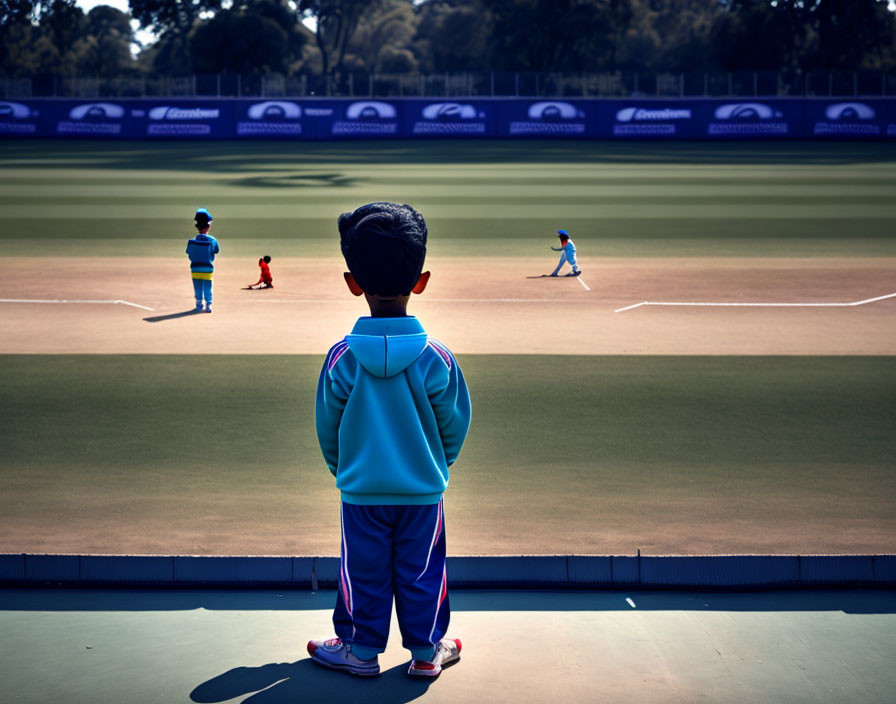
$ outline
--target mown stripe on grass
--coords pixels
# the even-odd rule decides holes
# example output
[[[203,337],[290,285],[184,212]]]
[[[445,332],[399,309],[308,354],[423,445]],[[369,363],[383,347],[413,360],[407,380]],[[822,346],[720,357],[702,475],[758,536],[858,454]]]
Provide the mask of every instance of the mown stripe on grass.
[[[510,201],[496,201],[484,203],[469,203],[461,208],[456,203],[424,202],[417,202],[427,218],[450,218],[469,221],[502,221],[510,214],[519,218],[587,218],[597,223],[603,218],[645,218],[665,221],[678,218],[699,219],[798,220],[832,218],[847,218],[856,221],[885,218],[896,220],[896,202],[867,204],[808,203],[799,205],[787,203],[749,203],[727,204],[717,202],[702,204],[697,207],[686,202],[674,204],[638,203],[517,203]],[[57,219],[70,221],[84,218],[124,220],[137,219],[170,219],[183,213],[185,203],[118,203],[105,204],[99,213],[93,203],[63,204],[46,203],[40,208],[19,203],[5,205],[2,219]],[[259,203],[235,204],[223,201],[213,207],[215,218],[249,218],[261,221],[292,216],[296,218],[323,217],[329,213],[335,216],[356,204],[358,199],[347,200],[336,210],[331,204],[303,205],[285,203],[278,207]]]
[[[824,207],[842,206],[844,215],[862,205],[889,209],[892,194],[880,195],[790,195],[785,193],[754,195],[733,195],[729,194],[709,195],[682,194],[674,196],[662,196],[650,193],[627,195],[602,194],[596,191],[588,196],[589,208],[629,205],[647,206],[657,210],[662,206],[677,208],[692,206],[715,208],[753,206],[758,207],[782,205]],[[319,194],[313,195],[286,193],[276,196],[259,196],[240,191],[239,195],[232,193],[226,195],[227,208],[270,205],[286,208],[298,206],[313,206],[316,210],[346,202],[346,194],[330,195]],[[532,195],[500,196],[463,194],[419,195],[401,200],[413,200],[420,211],[427,206],[491,207],[498,208],[525,206],[532,203]],[[148,204],[155,206],[170,205],[189,207],[205,194],[200,193],[172,195],[170,190],[163,194],[127,194],[126,198],[130,203],[144,207]],[[122,205],[122,197],[96,193],[74,196],[54,196],[51,209],[73,206],[80,208],[95,206],[109,207]],[[46,196],[7,196],[0,196],[0,209],[15,212],[14,207],[47,206]],[[542,192],[546,207],[566,207],[574,212],[582,208],[580,196]]]
[[[689,550],[716,543],[716,532],[726,533],[738,553],[775,535],[777,547],[797,544],[805,533],[815,535],[814,551],[860,544],[865,552],[891,548],[896,512],[896,433],[896,357],[628,357],[459,355],[473,397],[473,426],[453,473],[448,494],[458,533],[475,534],[504,549],[576,552],[575,545],[591,547],[610,535],[613,545],[663,545],[666,533],[677,534]],[[315,439],[313,404],[321,356],[223,356],[155,355],[4,356],[0,365],[0,448],[0,507],[7,527],[41,536],[49,522],[95,541],[96,526],[137,525],[163,543],[177,524],[180,538],[212,530],[257,529],[271,521],[291,534],[320,533],[322,524],[335,528],[339,500]]]

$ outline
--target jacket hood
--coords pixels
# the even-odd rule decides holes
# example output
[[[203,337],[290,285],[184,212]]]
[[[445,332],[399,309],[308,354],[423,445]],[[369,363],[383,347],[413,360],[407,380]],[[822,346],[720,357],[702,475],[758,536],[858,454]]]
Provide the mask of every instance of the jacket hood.
[[[385,378],[399,374],[416,361],[427,345],[427,336],[418,320],[412,316],[397,318],[383,318],[363,317],[358,320],[350,334],[345,337],[350,350],[361,365],[374,376]]]

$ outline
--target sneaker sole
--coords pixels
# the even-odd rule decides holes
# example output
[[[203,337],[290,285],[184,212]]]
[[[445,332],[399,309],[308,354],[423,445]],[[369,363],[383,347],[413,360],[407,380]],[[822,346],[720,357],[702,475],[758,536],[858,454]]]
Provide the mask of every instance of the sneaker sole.
[[[312,660],[317,664],[326,668],[340,671],[344,671],[357,676],[366,676],[370,677],[380,675],[380,670],[378,664],[372,668],[365,670],[361,670],[349,665],[333,664],[316,656],[317,647],[313,647],[310,641],[307,646],[307,650]]]
[[[312,661],[319,665],[328,669],[345,672],[355,676],[366,677],[371,677],[378,676],[380,672],[379,668],[367,670],[359,670],[349,665],[340,665],[327,662],[319,659],[312,655],[311,657]]]
[[[411,677],[425,677],[434,678],[439,676],[442,671],[455,665],[461,660],[459,655],[455,658],[442,664],[438,670],[426,670],[413,668],[413,666],[409,667],[407,674]]]
[[[461,658],[461,653],[463,645],[460,639],[454,639],[458,646],[458,651],[455,657],[447,661],[443,662],[438,670],[416,669],[411,665],[407,672],[408,676],[415,677],[429,677],[431,678],[438,677],[444,669],[452,666],[459,662]]]

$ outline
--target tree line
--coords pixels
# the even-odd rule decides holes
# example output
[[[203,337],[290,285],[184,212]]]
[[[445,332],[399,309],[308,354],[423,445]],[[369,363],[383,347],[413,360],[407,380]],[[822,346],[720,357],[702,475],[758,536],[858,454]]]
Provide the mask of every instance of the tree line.
[[[470,71],[521,72],[716,72],[743,71],[892,70],[896,65],[896,21],[885,0],[325,0],[129,0],[129,14],[101,4],[85,14],[73,0],[0,0],[0,74],[15,76],[46,74],[115,77],[160,74],[164,75],[268,73],[333,77],[390,73],[403,74]],[[132,52],[136,41],[132,21],[153,32],[157,40]]]

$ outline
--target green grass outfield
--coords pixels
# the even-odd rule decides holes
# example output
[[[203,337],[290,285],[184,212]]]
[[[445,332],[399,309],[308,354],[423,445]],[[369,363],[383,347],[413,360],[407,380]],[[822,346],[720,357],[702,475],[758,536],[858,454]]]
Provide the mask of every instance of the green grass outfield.
[[[571,230],[582,256],[896,256],[896,143],[780,142],[775,143],[466,141],[312,143],[292,142],[183,142],[1,141],[0,146],[0,255],[179,256],[196,206],[209,206],[227,255],[250,256],[261,248],[281,256],[338,256],[334,222],[338,214],[375,199],[409,202],[422,211],[431,229],[430,253],[439,256],[540,256],[558,226]]]
[[[459,358],[471,388],[475,416],[470,437],[453,472],[449,496],[454,537],[451,552],[582,552],[584,545],[604,551],[662,550],[675,535],[689,551],[752,552],[825,551],[893,552],[896,515],[896,394],[896,357],[641,357],[468,355]],[[193,540],[191,551],[202,551],[204,531],[230,531],[235,545],[245,533],[286,532],[295,543],[269,544],[269,551],[334,554],[337,544],[336,491],[321,458],[313,427],[314,392],[322,356],[52,356],[4,356],[0,368],[0,468],[0,508],[8,534],[59,530],[67,536],[138,527],[161,553],[167,540]],[[727,550],[710,547],[731,532],[739,537]],[[805,549],[805,535],[824,536],[823,543]],[[104,536],[114,545],[116,532]]]

